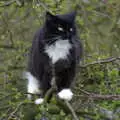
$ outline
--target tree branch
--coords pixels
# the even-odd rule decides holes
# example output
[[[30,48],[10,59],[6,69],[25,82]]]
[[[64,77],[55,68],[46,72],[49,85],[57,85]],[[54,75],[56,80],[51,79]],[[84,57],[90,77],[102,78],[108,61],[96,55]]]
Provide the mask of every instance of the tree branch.
[[[14,3],[15,1],[17,5],[20,6],[23,4],[18,0],[10,0],[12,1],[5,2],[1,5],[0,6],[1,7],[9,6],[10,5]]]
[[[75,120],[79,120],[73,108],[69,102],[67,101],[65,101],[66,104],[69,109]]]
[[[73,108],[69,102],[65,100],[63,103],[63,100],[59,99],[56,95],[57,105],[60,106],[65,112],[70,113],[71,113],[74,119],[75,120],[79,120]],[[51,98],[53,93],[56,92],[56,87],[54,86],[50,88],[45,95],[44,101],[45,100],[44,104],[46,104],[46,102],[48,102]],[[27,93],[25,94],[29,94],[33,95],[35,94]],[[37,93],[37,95],[38,95],[38,94]]]
[[[64,102],[62,100],[59,100],[59,103],[62,103],[60,105],[62,104],[63,107],[63,103],[66,106],[63,109],[65,108],[66,109],[67,106],[68,111],[71,113],[74,119],[74,120],[79,120],[72,106],[71,105],[68,101],[65,100]],[[48,92],[46,93],[45,98],[46,101],[49,100],[52,95],[53,92],[55,92],[57,88],[56,88],[56,86],[53,86],[51,89],[48,90]],[[58,97],[56,96],[56,98]],[[58,100],[58,99],[57,99]],[[61,102],[60,102],[61,101]],[[65,104],[64,103],[65,103]],[[59,105],[59,104],[58,105]]]
[[[115,57],[117,58],[111,57],[113,58],[100,59],[102,60],[94,61],[94,62],[82,65],[78,66],[81,68],[84,68],[92,65],[99,64],[103,64],[113,62],[117,60],[120,60],[120,57]]]
[[[16,0],[13,0],[6,2],[1,5],[0,6],[1,7],[8,6],[14,3],[15,1],[16,3]]]
[[[16,49],[14,46],[10,45],[0,45],[0,48],[7,49]]]
[[[12,119],[12,118],[19,109],[20,109],[21,105],[26,104],[24,102],[20,102],[14,111],[9,115],[8,120]]]
[[[76,95],[74,96],[80,97],[84,97],[91,98],[95,100],[117,100],[115,101],[120,100],[120,95],[111,95],[107,94],[109,95],[104,95],[92,93],[85,91],[86,90],[79,89],[81,92],[85,94],[86,95]]]

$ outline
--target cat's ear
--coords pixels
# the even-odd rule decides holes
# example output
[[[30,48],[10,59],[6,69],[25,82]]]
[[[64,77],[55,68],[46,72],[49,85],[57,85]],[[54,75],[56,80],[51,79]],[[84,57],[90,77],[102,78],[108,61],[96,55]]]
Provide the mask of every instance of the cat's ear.
[[[46,20],[48,20],[48,21],[53,19],[55,16],[49,12],[47,10],[46,15]]]
[[[62,15],[59,16],[59,17],[72,23],[74,23],[76,16],[76,11],[73,11],[66,14]]]

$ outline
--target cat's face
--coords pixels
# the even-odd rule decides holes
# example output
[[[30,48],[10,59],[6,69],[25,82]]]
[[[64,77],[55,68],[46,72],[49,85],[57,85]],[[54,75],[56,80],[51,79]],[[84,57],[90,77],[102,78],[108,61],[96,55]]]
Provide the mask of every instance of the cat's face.
[[[70,14],[59,15],[55,15],[57,16],[50,14],[52,13],[47,12],[46,15],[46,24],[45,22],[46,26],[46,35],[51,38],[58,37],[59,39],[59,37],[64,40],[65,39],[71,39],[76,33],[75,22],[74,24],[75,20],[75,14],[76,16],[75,12],[69,13]]]

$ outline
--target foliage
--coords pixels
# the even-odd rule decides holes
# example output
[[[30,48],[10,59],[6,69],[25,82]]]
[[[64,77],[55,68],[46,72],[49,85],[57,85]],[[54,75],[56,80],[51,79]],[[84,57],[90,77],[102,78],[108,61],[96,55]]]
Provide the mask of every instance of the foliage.
[[[76,79],[75,85],[73,88],[74,94],[74,99],[70,102],[80,120],[116,120],[120,119],[120,104],[119,100],[107,99],[100,99],[99,97],[91,96],[86,93],[93,93],[99,95],[120,95],[120,33],[120,4],[119,0],[53,0],[13,0],[1,0],[0,3],[0,68],[0,120],[39,120],[43,118],[55,120],[72,120],[73,118],[72,114],[66,111],[64,107],[60,106],[57,101],[54,95],[50,102],[39,106],[36,106],[33,102],[26,99],[26,81],[23,77],[23,72],[25,71],[27,62],[27,58],[33,35],[37,29],[41,26],[44,21],[44,18],[46,10],[50,11],[54,14],[59,13],[63,13],[68,12],[72,10],[77,10],[77,16],[76,21],[78,30],[78,34],[83,44],[84,48],[84,55],[82,60],[81,65],[78,69],[78,73]],[[112,61],[108,61],[112,58],[119,58]],[[104,62],[99,63],[100,59]]]

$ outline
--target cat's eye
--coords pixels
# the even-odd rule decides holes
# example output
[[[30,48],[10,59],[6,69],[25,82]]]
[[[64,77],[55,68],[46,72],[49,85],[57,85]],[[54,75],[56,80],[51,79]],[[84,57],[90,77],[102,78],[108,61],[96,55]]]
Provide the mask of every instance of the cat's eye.
[[[58,27],[59,32],[60,31],[64,31],[62,27]]]
[[[73,30],[73,28],[70,28],[71,33]]]

